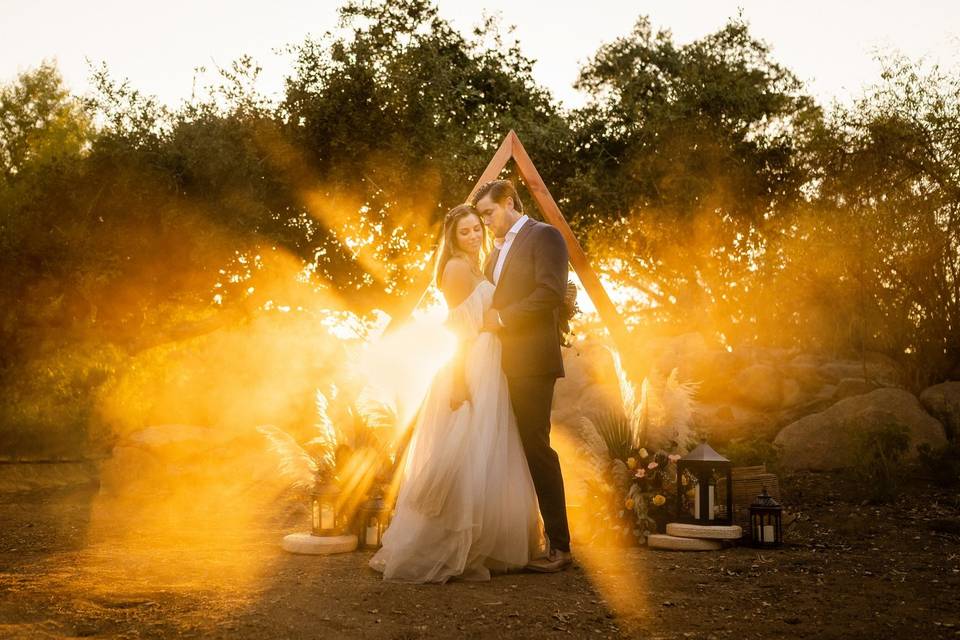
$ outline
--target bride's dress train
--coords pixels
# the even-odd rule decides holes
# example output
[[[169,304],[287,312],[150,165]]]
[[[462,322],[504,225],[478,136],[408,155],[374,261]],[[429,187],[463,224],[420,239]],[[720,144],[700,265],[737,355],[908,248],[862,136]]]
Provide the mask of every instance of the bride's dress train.
[[[385,579],[406,582],[444,582],[453,577],[474,580],[489,580],[490,570],[503,571],[524,566],[541,543],[536,495],[518,433],[501,364],[501,341],[492,333],[480,332],[484,311],[491,306],[494,286],[483,280],[463,303],[450,311],[447,325],[469,344],[465,360],[465,374],[472,401],[452,412],[450,408],[451,374],[443,369],[436,377],[421,408],[405,461],[395,515],[383,538],[383,546],[370,561],[370,566],[383,573]]]

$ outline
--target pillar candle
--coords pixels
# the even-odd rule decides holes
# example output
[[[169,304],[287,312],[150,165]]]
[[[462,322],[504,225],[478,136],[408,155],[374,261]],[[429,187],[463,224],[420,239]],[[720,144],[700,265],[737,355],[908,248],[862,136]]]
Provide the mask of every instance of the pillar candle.
[[[694,483],[694,518],[699,520],[700,516],[700,487],[699,483]]]
[[[334,525],[334,512],[332,506],[327,504],[321,504],[320,523],[320,529],[331,529]]]

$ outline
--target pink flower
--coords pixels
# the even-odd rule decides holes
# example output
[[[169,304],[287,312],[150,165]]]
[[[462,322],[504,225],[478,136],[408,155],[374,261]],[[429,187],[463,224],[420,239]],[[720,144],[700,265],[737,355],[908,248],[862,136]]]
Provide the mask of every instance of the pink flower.
[[[648,464],[647,468],[651,470],[656,468],[659,466],[657,462],[655,461],[653,461]]]
[[[679,454],[670,454],[669,456],[668,454],[668,459],[672,462],[676,462],[682,458]]]
[[[646,470],[642,468],[641,468],[636,471],[635,476],[635,477],[639,479],[644,478],[646,474]]]

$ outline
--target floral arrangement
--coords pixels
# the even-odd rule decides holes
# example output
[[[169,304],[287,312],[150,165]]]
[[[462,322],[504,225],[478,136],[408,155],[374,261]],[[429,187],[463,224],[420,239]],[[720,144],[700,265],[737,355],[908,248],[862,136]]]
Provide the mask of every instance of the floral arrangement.
[[[344,399],[335,385],[330,385],[329,396],[318,389],[315,401],[317,419],[314,425],[315,435],[302,444],[288,433],[271,424],[256,427],[268,440],[271,450],[278,455],[280,475],[289,480],[291,488],[305,490],[338,481],[338,476],[352,457],[365,453],[376,476],[389,476],[394,460],[386,453],[387,445],[379,434],[383,432],[392,432],[396,422],[396,414],[392,408],[362,395],[352,403]],[[331,405],[331,399],[337,402]]]
[[[585,483],[595,509],[592,520],[596,525],[593,537],[611,537],[617,541],[635,544],[645,543],[647,535],[663,529],[668,519],[676,516],[677,471],[676,464],[693,442],[691,426],[692,404],[697,385],[693,383],[680,383],[676,368],[661,380],[655,370],[638,388],[631,383],[624,372],[619,355],[611,349],[619,386],[621,403],[604,414],[582,420],[581,433],[583,444],[581,451],[592,465],[594,473]]]

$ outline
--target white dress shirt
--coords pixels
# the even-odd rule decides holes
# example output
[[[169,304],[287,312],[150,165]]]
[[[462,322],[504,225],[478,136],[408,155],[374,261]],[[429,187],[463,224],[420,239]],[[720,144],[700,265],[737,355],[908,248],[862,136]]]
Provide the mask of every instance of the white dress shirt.
[[[492,274],[493,278],[494,284],[498,284],[505,260],[514,240],[525,223],[529,219],[527,215],[522,215],[505,235],[503,243],[499,250],[499,254]]]

